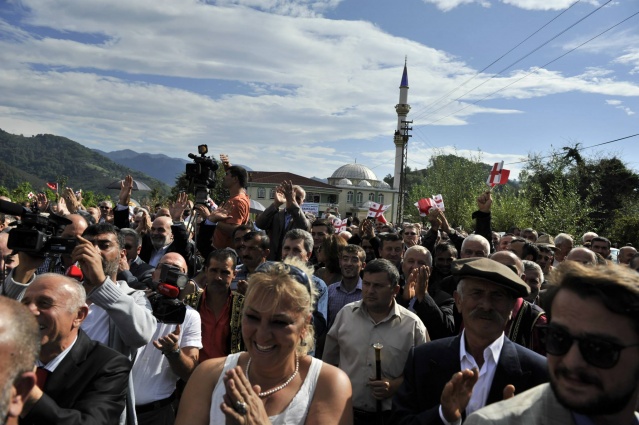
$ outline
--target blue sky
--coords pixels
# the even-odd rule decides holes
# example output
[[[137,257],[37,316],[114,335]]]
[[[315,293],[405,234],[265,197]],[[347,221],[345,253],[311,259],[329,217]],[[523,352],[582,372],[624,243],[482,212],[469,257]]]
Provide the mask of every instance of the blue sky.
[[[0,129],[19,134],[53,133],[105,151],[129,149],[184,158],[205,142],[213,154],[227,153],[233,161],[261,171],[285,170],[305,176],[328,177],[338,166],[356,161],[370,167],[380,179],[393,171],[394,157],[393,135],[402,69],[407,55],[413,131],[408,150],[408,166],[424,168],[433,154],[456,153],[492,163],[503,159],[516,177],[529,153],[546,155],[555,149],[579,143],[586,147],[639,133],[639,16],[638,1],[510,0],[227,0],[217,1],[169,0],[3,0],[0,9]],[[639,170],[639,136],[584,150],[586,157],[618,155],[634,170]],[[479,72],[530,36],[539,31],[485,71]],[[591,41],[587,41],[627,18],[631,18]]]

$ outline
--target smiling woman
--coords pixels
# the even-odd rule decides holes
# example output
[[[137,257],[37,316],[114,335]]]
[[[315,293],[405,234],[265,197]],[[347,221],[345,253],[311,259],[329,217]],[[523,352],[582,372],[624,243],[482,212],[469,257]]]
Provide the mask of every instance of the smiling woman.
[[[309,274],[301,263],[289,264],[271,263],[268,267],[258,269],[250,278],[245,300],[242,324],[242,333],[247,351],[204,362],[195,371],[189,380],[180,407],[176,424],[217,424],[222,423],[245,424],[352,424],[351,387],[349,378],[340,370],[308,355],[307,352],[313,348],[313,328],[311,324],[312,305],[314,296]]]

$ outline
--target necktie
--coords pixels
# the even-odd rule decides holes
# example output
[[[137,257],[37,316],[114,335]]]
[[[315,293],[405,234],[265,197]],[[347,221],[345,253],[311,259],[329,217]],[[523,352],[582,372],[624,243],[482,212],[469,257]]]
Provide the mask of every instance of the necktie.
[[[42,390],[43,390],[47,379],[50,372],[46,369],[43,367],[38,367],[36,371],[37,383],[38,387]]]

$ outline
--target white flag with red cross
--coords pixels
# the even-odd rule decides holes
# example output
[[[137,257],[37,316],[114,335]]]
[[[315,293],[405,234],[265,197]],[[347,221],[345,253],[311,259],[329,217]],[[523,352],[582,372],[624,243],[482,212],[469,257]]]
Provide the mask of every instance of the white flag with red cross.
[[[510,171],[510,170],[503,169],[503,161],[494,164],[492,169],[487,180],[487,184],[493,188],[497,183],[502,185],[507,183]]]
[[[347,223],[348,219],[346,218],[342,219],[336,218],[333,220],[333,224],[335,231],[336,235],[337,234],[345,230],[346,230]]]
[[[385,221],[385,219],[383,215],[386,210],[391,206],[389,205],[385,205],[373,202],[370,202],[369,210],[367,214],[367,217],[372,217],[377,219],[380,221]]]

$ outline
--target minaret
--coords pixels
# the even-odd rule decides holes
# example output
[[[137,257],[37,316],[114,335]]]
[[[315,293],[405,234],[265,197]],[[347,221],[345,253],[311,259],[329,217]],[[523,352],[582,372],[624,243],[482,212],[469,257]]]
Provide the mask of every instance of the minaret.
[[[404,128],[408,125],[402,122],[405,121],[410,110],[410,106],[407,102],[408,94],[407,59],[406,57],[400,87],[399,103],[395,107],[398,118],[397,122],[397,126],[394,137],[394,142],[396,147],[393,188],[396,190],[400,190],[401,175],[405,166],[405,160],[406,148],[408,137],[405,137],[407,133]],[[400,199],[402,198],[402,194],[400,194]]]

